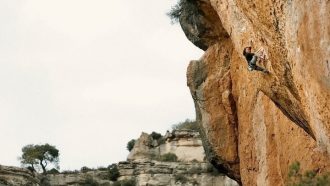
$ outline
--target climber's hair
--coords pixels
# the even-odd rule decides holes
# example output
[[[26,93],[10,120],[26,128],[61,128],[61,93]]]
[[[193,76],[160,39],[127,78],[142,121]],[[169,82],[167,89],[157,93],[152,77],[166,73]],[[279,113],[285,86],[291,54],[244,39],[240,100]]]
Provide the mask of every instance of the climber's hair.
[[[247,54],[246,49],[249,48],[250,48],[251,51],[251,47],[245,47],[243,50],[243,55],[245,56]]]

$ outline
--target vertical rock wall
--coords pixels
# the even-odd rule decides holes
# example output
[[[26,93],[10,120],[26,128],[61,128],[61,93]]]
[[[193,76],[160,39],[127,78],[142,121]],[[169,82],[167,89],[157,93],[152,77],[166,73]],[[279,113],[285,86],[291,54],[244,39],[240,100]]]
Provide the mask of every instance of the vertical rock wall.
[[[201,16],[200,20],[214,20],[208,22],[202,27],[218,33],[219,37],[213,38],[213,43],[208,34],[199,34],[198,37],[207,38],[205,53],[200,59],[191,62],[187,71],[187,79],[190,90],[195,103],[197,118],[203,130],[202,135],[206,153],[210,161],[229,176],[246,185],[284,185],[288,180],[288,166],[297,160],[301,163],[302,171],[313,170],[319,174],[330,171],[329,147],[330,125],[330,85],[329,70],[330,48],[329,33],[330,21],[330,1],[324,0],[317,1],[311,0],[302,1],[294,0],[287,1],[281,0],[200,0],[196,3],[200,10],[193,16]],[[270,75],[247,71],[247,64],[241,53],[244,47],[251,44],[254,50],[263,47],[267,53],[267,62],[258,65],[265,67],[270,71]],[[220,27],[227,32],[218,32],[213,29]],[[210,19],[214,15],[206,12],[216,12],[217,17]],[[180,25],[191,24],[182,20]]]

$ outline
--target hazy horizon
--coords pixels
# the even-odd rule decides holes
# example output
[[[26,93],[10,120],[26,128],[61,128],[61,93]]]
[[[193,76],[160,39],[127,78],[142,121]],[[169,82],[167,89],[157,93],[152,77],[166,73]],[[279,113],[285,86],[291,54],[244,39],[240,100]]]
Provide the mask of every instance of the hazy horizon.
[[[178,24],[172,25],[166,14],[177,0],[161,1],[146,0],[142,2],[123,0],[106,1],[72,0],[68,1],[62,0],[8,1],[0,0],[0,65],[1,86],[0,95],[0,130],[2,134],[0,138],[1,151],[0,158],[0,165],[21,166],[17,159],[21,154],[21,148],[26,145],[48,143],[57,147],[60,151],[60,164],[61,170],[79,169],[83,166],[93,167],[106,166],[112,163],[125,160],[127,155],[126,144],[131,139],[138,138],[141,133],[154,131],[164,134],[173,124],[195,117],[194,105],[186,83],[186,69],[190,60],[199,59],[203,52],[188,41]]]

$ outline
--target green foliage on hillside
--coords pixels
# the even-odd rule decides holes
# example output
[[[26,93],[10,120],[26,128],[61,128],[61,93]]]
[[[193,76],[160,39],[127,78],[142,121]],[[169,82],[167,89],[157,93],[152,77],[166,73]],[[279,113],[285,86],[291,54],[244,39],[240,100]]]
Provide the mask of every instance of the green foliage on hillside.
[[[137,140],[133,139],[128,142],[126,147],[128,151],[131,151],[134,147],[136,141]]]
[[[59,174],[60,173],[57,169],[53,168],[51,170],[47,171],[47,174]]]
[[[168,162],[174,162],[178,161],[178,156],[177,158],[176,154],[172,153],[167,153],[162,155],[161,155],[159,160],[161,161]]]
[[[182,174],[177,174],[173,177],[175,178],[175,183],[177,183],[184,184],[188,182],[188,179]]]
[[[91,171],[95,170],[86,166],[84,166],[79,170],[83,173],[85,173]]]
[[[330,185],[330,179],[329,174],[317,175],[316,171],[309,170],[303,173],[301,173],[300,167],[300,163],[297,161],[290,165],[289,170],[288,176],[289,178],[288,186],[326,186]]]
[[[158,140],[163,136],[161,134],[153,131],[153,132],[149,135],[153,138],[151,139]]]
[[[117,180],[120,175],[117,165],[118,164],[111,164],[113,165],[109,165],[108,168],[108,179],[112,181],[117,181]]]
[[[91,175],[87,175],[82,183],[80,183],[80,185],[85,186],[99,186],[100,184],[95,180],[94,179]]]
[[[181,16],[181,15],[186,14],[188,18],[189,17],[192,17],[189,15],[192,15],[197,12],[198,12],[198,9],[196,5],[196,1],[194,0],[178,0],[177,4],[171,7],[171,9],[167,14],[171,20],[173,25],[173,23],[178,23]]]
[[[20,159],[22,165],[27,165],[31,167],[33,169],[37,168],[41,168],[44,174],[46,174],[47,172],[46,168],[48,164],[52,164],[56,167],[58,168],[59,158],[59,150],[54,146],[50,145],[46,143],[47,144],[41,145],[35,145],[31,144],[27,145],[22,148],[22,156],[18,159]]]
[[[177,124],[172,125],[172,129],[175,130],[188,130],[199,131],[199,127],[196,121],[187,119],[183,122],[181,122]]]
[[[114,182],[112,186],[136,186],[136,180],[133,178],[129,179],[128,179]]]

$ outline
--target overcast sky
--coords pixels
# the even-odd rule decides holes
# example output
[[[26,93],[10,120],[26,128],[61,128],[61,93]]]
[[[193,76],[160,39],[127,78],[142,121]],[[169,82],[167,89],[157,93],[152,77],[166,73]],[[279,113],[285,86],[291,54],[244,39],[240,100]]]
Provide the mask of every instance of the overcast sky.
[[[114,162],[125,160],[128,154],[126,143],[133,138],[138,138],[142,131],[149,132],[156,131],[163,134],[173,124],[195,116],[193,102],[186,84],[185,72],[190,59],[199,59],[203,52],[187,40],[178,24],[172,26],[166,13],[177,0],[51,0],[0,0],[0,158],[0,164],[20,166],[17,157],[21,155],[21,148],[28,144],[50,143],[60,149],[60,162],[61,170],[78,169],[83,166],[95,167],[108,165]]]

